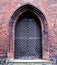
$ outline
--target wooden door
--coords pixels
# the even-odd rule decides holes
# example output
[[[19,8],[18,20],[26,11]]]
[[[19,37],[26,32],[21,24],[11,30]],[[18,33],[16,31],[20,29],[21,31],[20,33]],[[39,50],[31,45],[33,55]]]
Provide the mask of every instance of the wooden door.
[[[21,20],[18,20],[17,24],[16,22],[15,33],[15,43],[14,48],[15,46],[14,57],[17,59],[35,59],[42,58],[42,37],[41,28],[40,21],[35,19],[35,17],[33,16],[34,15],[28,12],[26,14],[22,15],[23,16],[19,19]]]

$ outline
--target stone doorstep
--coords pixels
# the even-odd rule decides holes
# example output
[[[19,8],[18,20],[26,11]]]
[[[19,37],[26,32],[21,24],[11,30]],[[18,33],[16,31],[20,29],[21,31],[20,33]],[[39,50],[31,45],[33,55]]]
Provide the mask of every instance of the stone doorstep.
[[[18,62],[16,63],[23,62],[30,62],[28,63],[33,62],[42,62],[43,63],[44,62],[49,63],[49,61],[47,60],[40,60],[42,59],[34,60],[23,60],[17,59],[13,60],[15,59],[9,59],[11,60],[6,60],[12,63],[13,61],[13,63]]]
[[[15,59],[17,60],[10,59],[12,60],[7,60],[8,64],[9,65],[51,65],[49,61],[45,60],[39,60],[41,59],[37,60],[19,60]]]

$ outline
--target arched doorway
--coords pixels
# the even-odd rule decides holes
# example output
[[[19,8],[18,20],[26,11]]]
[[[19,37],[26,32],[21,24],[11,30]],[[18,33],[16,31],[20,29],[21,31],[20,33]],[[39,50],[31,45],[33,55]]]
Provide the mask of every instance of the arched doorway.
[[[16,24],[15,29],[15,43],[14,41],[15,45],[14,50],[14,55],[15,59],[35,59],[42,58],[42,37],[41,26],[40,21],[37,16],[32,13],[33,12],[27,11],[25,12],[20,16],[19,17]]]
[[[12,59],[13,58],[14,59],[14,58],[17,58],[15,53],[17,52],[15,50],[16,50],[15,44],[17,44],[15,43],[16,40],[15,40],[16,38],[15,37],[17,37],[16,33],[18,32],[23,35],[23,33],[20,33],[20,31],[23,31],[23,30],[20,30],[21,28],[20,28],[21,26],[20,26],[22,24],[23,26],[22,27],[24,27],[23,23],[22,23],[22,20],[24,20],[23,22],[24,22],[25,25],[25,30],[24,31],[27,29],[27,30],[29,29],[32,28],[33,31],[32,32],[38,31],[38,29],[41,29],[39,30],[39,34],[36,32],[37,33],[36,38],[35,37],[34,34],[32,34],[33,36],[32,37],[35,38],[36,41],[37,37],[40,37],[41,40],[41,45],[40,46],[41,46],[41,52],[42,54],[39,54],[35,57],[35,55],[34,56],[35,58],[37,57],[37,58],[42,58],[42,59],[49,58],[45,56],[46,55],[48,54],[48,25],[45,17],[44,14],[39,9],[29,4],[24,5],[17,9],[13,14],[11,17],[10,21],[9,21],[9,50],[8,50],[9,52],[8,53],[9,55],[8,55],[8,58],[11,58]],[[25,34],[27,36],[25,37],[27,39],[27,44],[29,44],[28,42],[29,42],[28,40],[30,36],[29,36],[31,31],[29,32],[29,31],[26,31],[25,33],[29,32],[29,34],[27,34],[27,35]],[[26,23],[24,22],[25,20],[29,20],[29,21],[28,21]],[[31,27],[30,23],[33,23],[33,26]],[[19,28],[20,31],[15,32]],[[32,19],[34,22],[31,22],[30,20]],[[18,55],[19,56],[18,58],[20,58],[21,56]],[[38,55],[42,55],[38,57]],[[39,46],[39,45],[36,44],[37,46]],[[31,14],[30,16],[29,14]],[[37,28],[38,26],[39,28]],[[33,29],[34,27],[35,29]],[[36,42],[33,42],[36,43]],[[29,43],[32,44],[32,43]],[[34,49],[35,50],[35,48]],[[28,50],[26,49],[28,51]],[[30,21],[30,22],[29,21]],[[29,23],[28,23],[29,22]],[[27,25],[26,25],[27,24]],[[29,25],[28,25],[29,24]],[[28,26],[27,26],[28,25]],[[29,27],[30,27],[30,28]],[[41,35],[40,35],[41,34]],[[39,35],[40,35],[40,36]],[[34,36],[34,37],[33,36]],[[19,37],[20,38],[20,37]],[[26,37],[27,37],[27,38]],[[20,42],[20,41],[19,41]],[[39,41],[40,42],[40,41]],[[17,45],[18,46],[18,45]],[[34,46],[34,45],[33,45]],[[28,47],[27,47],[28,48]],[[38,47],[37,47],[38,48]],[[22,55],[23,56],[23,55]]]

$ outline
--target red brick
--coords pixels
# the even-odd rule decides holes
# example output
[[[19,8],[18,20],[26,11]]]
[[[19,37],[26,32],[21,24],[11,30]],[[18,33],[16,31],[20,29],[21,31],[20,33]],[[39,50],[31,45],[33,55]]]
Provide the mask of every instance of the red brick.
[[[9,30],[11,29],[8,29],[12,27],[9,27],[9,21],[14,12],[21,6],[29,2],[30,4],[31,2],[31,5],[35,6],[37,8],[43,13],[46,18],[48,25],[48,39],[44,34],[43,39],[47,40],[43,42],[43,59],[49,59],[49,54],[53,56],[57,56],[57,50],[56,52],[57,42],[57,1],[55,0],[51,1],[53,0],[32,0],[30,1],[28,0],[25,2],[25,0],[0,0],[0,41],[2,41],[0,45],[0,47],[1,45],[3,49],[6,49],[7,47],[8,51],[8,55],[7,53],[9,59],[10,58],[14,58],[14,54],[13,50],[14,52],[13,48],[14,44],[13,46],[13,36],[9,42],[9,39],[10,39],[9,34]],[[51,50],[53,50],[54,48],[55,52],[50,52],[52,53],[48,52]],[[0,54],[0,56],[4,56],[6,54],[2,55],[4,54]],[[9,47],[9,43],[10,43],[12,43],[10,45],[12,46]],[[10,49],[11,53],[9,53],[9,49]],[[14,33],[11,34],[14,36]],[[2,51],[1,48],[0,50]],[[47,43],[49,44],[46,44]],[[49,48],[49,51],[48,50]]]

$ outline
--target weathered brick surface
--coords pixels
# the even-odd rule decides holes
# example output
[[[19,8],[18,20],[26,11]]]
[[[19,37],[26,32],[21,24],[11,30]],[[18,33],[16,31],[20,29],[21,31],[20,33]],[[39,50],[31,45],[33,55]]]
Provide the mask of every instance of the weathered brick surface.
[[[2,51],[4,50],[6,52],[7,52],[8,59],[9,58],[13,58],[14,55],[13,54],[14,51],[13,50],[14,43],[13,45],[10,45],[8,44],[13,42],[13,40],[9,41],[9,32],[10,28],[8,24],[9,24],[9,22],[10,18],[17,9],[21,6],[27,4],[27,3],[32,5],[39,9],[44,15],[46,18],[48,25],[48,40],[45,38],[47,37],[43,37],[47,40],[47,42],[44,42],[43,45],[43,56],[44,58],[42,59],[49,59],[50,56],[54,57],[57,56],[57,0],[0,0],[0,53],[2,52],[2,54],[6,54]],[[48,45],[46,43],[48,42]],[[9,50],[11,51],[8,51]],[[1,54],[0,55],[1,57]]]

